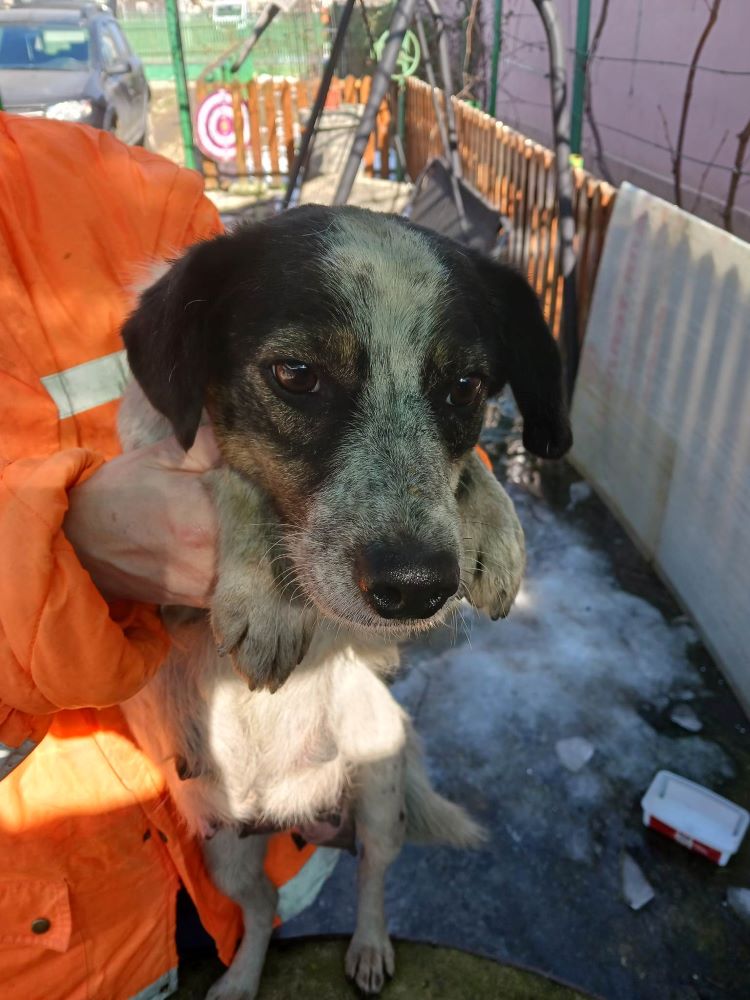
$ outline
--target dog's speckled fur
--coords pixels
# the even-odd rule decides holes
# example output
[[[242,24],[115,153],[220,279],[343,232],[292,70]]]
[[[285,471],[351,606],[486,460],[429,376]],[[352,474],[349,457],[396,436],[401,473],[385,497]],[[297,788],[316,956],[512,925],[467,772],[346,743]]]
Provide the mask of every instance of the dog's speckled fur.
[[[484,399],[509,379],[524,416],[526,446],[547,455],[560,455],[570,443],[556,351],[533,295],[521,278],[403,220],[352,209],[305,208],[191,250],[147,292],[123,331],[131,366],[141,388],[131,387],[121,413],[124,446],[144,445],[173,429],[184,448],[191,445],[205,406],[226,465],[207,477],[217,503],[220,527],[218,584],[211,612],[218,652],[206,620],[174,625],[177,641],[166,665],[125,711],[143,747],[163,766],[177,803],[191,829],[206,837],[206,854],[217,882],[243,906],[248,933],[232,966],[210,993],[212,1000],[254,997],[276,898],[262,871],[263,837],[243,836],[248,824],[285,827],[312,822],[350,798],[362,853],[357,926],[347,958],[346,970],[366,992],[377,992],[394,965],[383,912],[383,877],[406,836],[461,845],[476,843],[479,828],[431,789],[410,724],[380,679],[397,660],[395,640],[445,619],[463,596],[495,617],[507,613],[525,566],[522,533],[509,499],[472,450],[480,428]],[[356,579],[357,554],[372,544],[399,545],[417,565],[424,551],[446,551],[460,570],[460,589],[433,618],[386,622],[366,601]],[[302,361],[320,373],[318,392],[292,397],[274,383],[273,365],[287,358]],[[451,385],[467,374],[482,376],[482,389],[472,406],[451,405]]]

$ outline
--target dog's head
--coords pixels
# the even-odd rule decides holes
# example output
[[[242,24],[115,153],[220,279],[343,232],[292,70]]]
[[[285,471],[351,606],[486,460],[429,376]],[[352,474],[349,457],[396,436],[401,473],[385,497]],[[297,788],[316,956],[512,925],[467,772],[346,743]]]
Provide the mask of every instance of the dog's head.
[[[209,412],[224,460],[264,488],[277,509],[298,583],[324,614],[367,628],[402,632],[430,621],[459,589],[461,546],[456,497],[463,461],[478,439],[485,400],[509,382],[524,419],[524,444],[537,455],[559,458],[571,445],[558,353],[533,292],[518,274],[402,219],[352,208],[304,207],[190,249],[143,297],[122,331],[132,371],[152,405],[169,419],[184,448],[191,447],[205,406]]]

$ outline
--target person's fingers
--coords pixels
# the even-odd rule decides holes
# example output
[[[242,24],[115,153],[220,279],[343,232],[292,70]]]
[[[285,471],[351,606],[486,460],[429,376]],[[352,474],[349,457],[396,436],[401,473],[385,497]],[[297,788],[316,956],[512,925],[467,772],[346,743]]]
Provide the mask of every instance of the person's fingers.
[[[211,425],[205,425],[199,428],[193,447],[186,454],[187,468],[193,468],[197,471],[204,471],[217,466],[220,462],[221,458]]]

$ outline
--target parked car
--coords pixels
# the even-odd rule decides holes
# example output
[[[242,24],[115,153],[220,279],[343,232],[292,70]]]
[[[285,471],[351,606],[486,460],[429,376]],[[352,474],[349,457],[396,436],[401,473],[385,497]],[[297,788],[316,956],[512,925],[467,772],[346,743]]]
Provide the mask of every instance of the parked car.
[[[92,3],[74,3],[51,0],[44,4],[28,3],[0,11],[0,101],[5,110],[29,116],[53,118],[85,123],[114,133],[125,142],[142,145],[147,138],[150,95],[142,64],[133,52],[120,26],[105,5]]]

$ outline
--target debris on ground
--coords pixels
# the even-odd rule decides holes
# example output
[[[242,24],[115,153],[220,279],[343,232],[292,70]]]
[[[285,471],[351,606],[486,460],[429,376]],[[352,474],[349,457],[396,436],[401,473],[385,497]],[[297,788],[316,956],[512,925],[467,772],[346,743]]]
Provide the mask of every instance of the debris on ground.
[[[700,732],[703,728],[703,724],[695,712],[689,705],[683,704],[677,704],[670,713],[670,718],[672,722],[689,732],[694,733]]]
[[[584,502],[590,498],[592,494],[592,487],[585,481],[571,483],[569,490],[570,501],[567,508],[571,508],[579,503]]]
[[[622,856],[622,890],[625,900],[632,909],[638,911],[648,904],[655,896],[654,890],[638,864],[628,853],[624,852]]]
[[[750,888],[740,887],[730,887],[727,891],[727,901],[730,907],[742,918],[750,922]]]
[[[595,751],[593,744],[583,737],[570,737],[556,741],[555,748],[558,756],[562,764],[570,771],[575,773],[581,770],[591,759]]]

